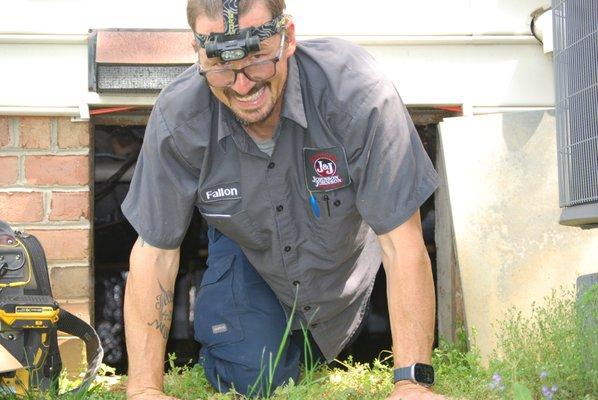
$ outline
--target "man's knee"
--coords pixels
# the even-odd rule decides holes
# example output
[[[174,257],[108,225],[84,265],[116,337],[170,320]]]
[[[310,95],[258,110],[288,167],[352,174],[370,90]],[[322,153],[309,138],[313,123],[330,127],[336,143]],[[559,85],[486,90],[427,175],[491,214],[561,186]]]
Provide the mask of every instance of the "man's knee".
[[[209,266],[203,277],[195,306],[195,338],[203,345],[199,360],[204,367],[208,380],[218,391],[225,392],[233,388],[238,392],[247,395],[265,395],[292,378],[296,380],[299,375],[301,348],[289,340],[281,353],[280,360],[275,360],[287,323],[285,313],[274,293],[245,256],[237,244],[213,228],[209,228],[210,244]]]
[[[204,350],[200,360],[204,368],[206,376],[213,387],[220,392],[226,392],[233,389],[237,392],[247,396],[262,396],[270,394],[278,387],[285,384],[291,379],[297,381],[300,371],[300,351],[291,344],[282,353],[280,360],[276,360],[277,352],[263,351],[258,357],[255,353],[249,357],[239,354],[235,358],[226,353],[222,354],[217,350]]]

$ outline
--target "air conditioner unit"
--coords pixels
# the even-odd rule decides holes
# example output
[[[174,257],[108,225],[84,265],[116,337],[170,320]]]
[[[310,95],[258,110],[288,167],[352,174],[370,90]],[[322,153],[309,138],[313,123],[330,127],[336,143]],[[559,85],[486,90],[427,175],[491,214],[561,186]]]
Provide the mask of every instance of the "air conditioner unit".
[[[553,0],[553,20],[554,58],[556,93],[556,111],[560,205],[563,209],[560,220],[560,224],[587,228],[598,227],[598,0]]]

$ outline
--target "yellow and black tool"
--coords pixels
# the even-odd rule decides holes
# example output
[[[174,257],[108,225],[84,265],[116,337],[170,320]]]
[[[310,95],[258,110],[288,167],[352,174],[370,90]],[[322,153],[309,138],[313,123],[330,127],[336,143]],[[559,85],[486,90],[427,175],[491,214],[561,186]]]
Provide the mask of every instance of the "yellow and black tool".
[[[42,246],[35,237],[27,234],[13,231],[8,224],[0,221],[0,396],[26,396],[50,389],[58,391],[58,381],[62,365],[58,349],[57,332],[62,331],[82,339],[86,345],[88,369],[81,385],[71,392],[85,391],[94,379],[101,364],[103,352],[99,339],[94,329],[85,322],[65,310],[61,309],[52,296],[46,260]]]

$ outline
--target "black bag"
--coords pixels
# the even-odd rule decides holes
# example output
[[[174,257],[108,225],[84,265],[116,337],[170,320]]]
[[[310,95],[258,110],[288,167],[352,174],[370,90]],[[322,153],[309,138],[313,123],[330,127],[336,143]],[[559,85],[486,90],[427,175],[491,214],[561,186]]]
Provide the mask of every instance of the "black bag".
[[[103,353],[99,338],[93,328],[82,320],[60,307],[52,296],[46,259],[41,243],[33,236],[13,231],[8,224],[0,221],[0,395],[27,395],[33,392],[51,389],[57,392],[59,377],[62,367],[58,346],[57,334],[59,330],[82,339],[86,345],[88,369],[81,385],[70,392],[83,391],[87,389],[95,377],[101,364]]]

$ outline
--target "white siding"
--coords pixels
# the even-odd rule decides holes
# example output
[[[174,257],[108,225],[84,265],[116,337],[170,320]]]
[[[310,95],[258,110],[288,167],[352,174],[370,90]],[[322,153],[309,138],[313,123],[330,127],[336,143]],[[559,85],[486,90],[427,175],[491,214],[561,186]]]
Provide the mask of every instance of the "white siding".
[[[348,0],[287,0],[288,11],[295,16],[299,37],[330,35],[368,42],[367,48],[379,61],[381,66],[396,84],[407,104],[466,104],[472,106],[545,106],[554,104],[551,55],[543,55],[540,44],[533,41],[529,35],[529,16],[532,11],[547,4],[549,0],[370,0],[366,1]],[[0,0],[0,108],[9,106],[76,107],[82,100],[95,98],[87,94],[87,48],[84,42],[59,44],[9,43],[10,34],[21,34],[26,43],[29,34],[86,34],[90,28],[186,29],[185,0],[108,0],[102,1],[80,0]],[[431,44],[424,45],[407,40],[424,34]],[[91,103],[120,103],[118,99],[107,101],[96,97]],[[492,38],[495,44],[480,44],[479,38]]]
[[[82,102],[87,91],[87,45],[32,44],[28,45],[14,44],[0,44],[0,106],[27,106],[76,107]]]
[[[375,56],[385,71],[393,80],[407,104],[470,104],[476,106],[539,106],[554,104],[553,74],[551,57],[543,54],[541,46],[537,45],[443,45],[441,46],[399,46],[395,47],[377,46],[368,47],[369,51]]]
[[[288,12],[296,17],[299,33],[307,35],[460,35],[483,34],[529,34],[529,13],[540,7],[550,5],[550,0],[346,0],[286,0]],[[125,0],[0,0],[0,32],[69,33],[86,33],[89,28],[187,28],[185,12],[186,0]]]

